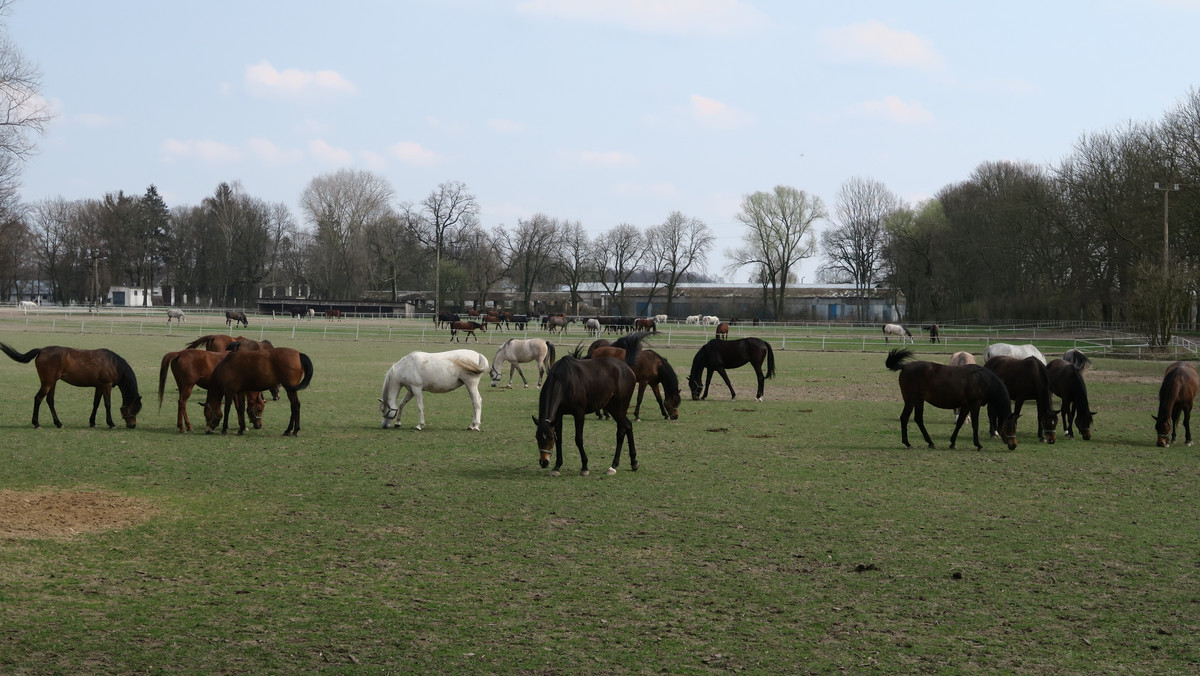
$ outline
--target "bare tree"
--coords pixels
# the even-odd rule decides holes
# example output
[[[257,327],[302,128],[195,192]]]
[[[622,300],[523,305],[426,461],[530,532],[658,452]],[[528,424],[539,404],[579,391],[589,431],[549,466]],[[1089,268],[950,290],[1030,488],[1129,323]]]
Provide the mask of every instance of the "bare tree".
[[[34,250],[38,265],[46,275],[51,286],[54,300],[62,303],[73,296],[66,295],[72,287],[72,277],[78,274],[79,267],[80,238],[76,226],[76,213],[78,205],[57,196],[34,203],[30,208],[29,223],[34,243]]]
[[[379,222],[391,217],[392,188],[385,179],[364,171],[344,169],[312,179],[301,196],[301,208],[314,229],[314,240],[317,250],[313,259],[312,282],[326,298],[356,299],[360,298],[369,280],[367,239],[369,229]]]
[[[887,189],[882,182],[856,177],[845,182],[839,191],[836,210],[840,224],[822,233],[821,242],[827,261],[820,272],[823,278],[833,281],[853,283],[860,299],[865,302],[865,290],[871,287],[880,277],[884,258],[884,248],[887,242],[886,219],[903,205],[900,199]],[[863,307],[859,307],[859,319],[864,320]]]
[[[678,211],[673,211],[662,224],[649,228],[646,233],[648,260],[651,267],[661,278],[667,297],[666,314],[672,315],[674,297],[678,286],[690,271],[704,272],[708,253],[711,249],[715,238],[708,226],[698,219],[686,216]]]
[[[752,266],[758,268],[760,283],[764,283],[764,299],[768,283],[774,295],[773,316],[780,318],[784,315],[786,292],[795,268],[804,259],[815,255],[817,248],[814,228],[815,222],[828,216],[822,200],[793,187],[780,185],[769,192],[760,191],[743,197],[741,208],[736,218],[748,228],[743,237],[743,245],[726,253],[732,262],[725,268],[731,273],[744,266]]]
[[[485,306],[490,293],[508,273],[510,268],[506,261],[505,252],[510,238],[503,226],[498,226],[490,232],[478,226],[463,235],[463,259],[471,262],[463,268],[467,278],[467,282],[477,306]]]
[[[592,243],[580,221],[564,221],[561,226],[561,244],[554,256],[553,263],[559,279],[564,281],[570,293],[570,302],[573,314],[578,314],[580,301],[579,296],[579,287],[593,275],[591,254]]]
[[[635,226],[623,223],[602,234],[595,240],[592,252],[593,266],[597,273],[600,282],[616,306],[619,314],[625,314],[625,285],[641,263],[645,254],[645,238]]]
[[[41,134],[52,117],[47,103],[38,92],[41,85],[39,70],[26,60],[8,34],[7,22],[0,26],[0,214],[11,214],[16,208],[20,172],[26,159],[35,151],[34,134]],[[10,12],[13,0],[0,0],[0,17],[6,17]]]
[[[525,312],[530,312],[532,293],[536,286],[547,282],[554,267],[556,254],[561,248],[562,230],[558,221],[544,214],[538,213],[527,219],[519,220],[517,228],[505,238],[505,254],[509,261],[514,282],[523,295],[522,306]]]
[[[412,228],[413,233],[421,243],[434,251],[434,282],[435,308],[440,310],[442,301],[441,269],[443,256],[447,248],[457,246],[463,234],[477,226],[480,207],[475,197],[463,182],[449,181],[441,184],[418,205],[407,204],[402,207],[407,213],[405,220]]]

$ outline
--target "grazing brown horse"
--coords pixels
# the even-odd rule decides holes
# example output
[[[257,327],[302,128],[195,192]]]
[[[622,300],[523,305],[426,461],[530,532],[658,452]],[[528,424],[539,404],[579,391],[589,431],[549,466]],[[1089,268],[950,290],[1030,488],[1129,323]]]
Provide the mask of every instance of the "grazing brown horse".
[[[766,378],[774,377],[775,369],[773,351],[770,344],[758,338],[751,337],[728,341],[715,339],[711,340],[699,349],[693,360],[688,378],[688,382],[693,400],[706,399],[714,371],[721,375],[731,394],[731,399],[736,399],[736,395],[725,369],[738,368],[748,363],[753,366],[757,377],[756,401],[762,401]],[[707,374],[702,387],[701,377],[706,368]],[[767,364],[765,375],[762,367],[764,360]]]
[[[122,357],[107,349],[86,350],[56,346],[37,348],[22,354],[6,344],[0,343],[0,349],[16,362],[27,363],[36,359],[35,365],[41,384],[35,396],[32,423],[35,428],[39,427],[39,412],[41,403],[44,398],[50,409],[55,426],[61,428],[62,424],[57,414],[54,402],[55,387],[59,380],[78,387],[95,387],[95,394],[89,425],[94,428],[99,403],[103,399],[109,428],[115,427],[111,412],[111,391],[114,385],[120,390],[122,397],[120,414],[128,428],[136,428],[136,414],[141,411],[142,403],[134,371]]]
[[[634,328],[640,330],[645,330],[657,333],[656,322],[654,318],[637,318],[634,322]]]
[[[985,362],[984,367],[997,374],[1004,383],[1015,406],[1013,411],[1019,415],[1024,402],[1031,399],[1036,402],[1038,425],[1038,440],[1051,444],[1055,443],[1058,413],[1053,406],[1050,379],[1044,364],[1035,357],[1020,358],[1005,356],[995,356]]]
[[[240,395],[281,386],[286,390],[291,410],[289,422],[283,436],[297,436],[300,428],[300,404],[297,393],[308,386],[313,375],[313,365],[308,356],[292,348],[276,348],[271,350],[232,352],[215,367],[211,375],[207,398],[204,404],[206,420],[206,433],[212,434],[222,418],[221,404],[224,403],[224,421],[221,434],[227,433],[231,405],[236,403],[239,422],[239,435],[245,432],[245,403],[248,398]]]
[[[182,351],[170,352],[163,356],[160,368],[158,394],[159,410],[163,404],[166,377],[168,370],[173,374],[179,391],[177,416],[177,426],[180,433],[193,430],[186,408],[187,402],[194,387],[199,386],[204,389],[208,390],[210,376],[217,364],[226,357],[227,353],[193,349],[187,349]],[[255,429],[261,429],[265,400],[260,392],[255,391],[248,394],[249,399],[246,404]]]
[[[450,324],[451,341],[460,342],[457,334],[460,331],[464,332],[468,339],[473,336],[478,343],[478,338],[475,334],[476,329],[486,332],[486,325],[480,323],[475,321],[457,321]]]
[[[227,321],[227,326],[231,326],[235,324],[239,324],[244,327],[248,327],[248,320],[245,312],[228,310],[225,313]]]
[[[1158,413],[1154,416],[1158,447],[1168,447],[1175,439],[1180,415],[1182,412],[1186,446],[1192,445],[1192,436],[1190,430],[1190,415],[1195,397],[1200,387],[1200,375],[1191,363],[1180,361],[1172,364],[1166,369],[1159,393]]]
[[[325,317],[330,320],[337,319],[339,320],[342,319],[342,312],[338,309],[330,309],[325,312]]]
[[[959,408],[959,413],[950,441],[950,449],[955,448],[958,434],[967,417],[971,419],[974,443],[977,449],[983,449],[978,436],[980,406],[987,405],[989,419],[1011,451],[1016,449],[1017,443],[1015,433],[1018,414],[1012,412],[1009,394],[1004,384],[996,374],[978,365],[952,366],[926,361],[911,361],[913,355],[910,349],[892,349],[885,362],[888,370],[899,371],[899,384],[905,404],[900,419],[902,426],[902,441],[907,448],[911,448],[908,437],[908,420],[912,414],[929,448],[935,447],[923,421],[924,403],[940,408],[949,409]]]
[[[940,330],[938,325],[935,323],[928,326],[928,330],[930,339],[930,343],[940,343]]]
[[[722,322],[717,327],[715,335],[715,338],[723,340],[727,340],[730,325],[728,323]]]
[[[1076,364],[1064,359],[1053,359],[1047,365],[1047,371],[1049,376],[1052,393],[1060,398],[1062,403],[1060,410],[1065,437],[1074,438],[1073,426],[1077,425],[1083,440],[1090,440],[1093,421],[1095,412],[1090,410],[1086,385],[1082,376],[1084,370]]]
[[[202,345],[205,350],[219,353],[229,351],[238,350],[251,351],[275,348],[269,340],[256,341],[242,336],[234,337],[222,334],[210,334],[199,338],[186,345],[186,349],[200,348]],[[270,388],[273,400],[279,400],[279,387]]]

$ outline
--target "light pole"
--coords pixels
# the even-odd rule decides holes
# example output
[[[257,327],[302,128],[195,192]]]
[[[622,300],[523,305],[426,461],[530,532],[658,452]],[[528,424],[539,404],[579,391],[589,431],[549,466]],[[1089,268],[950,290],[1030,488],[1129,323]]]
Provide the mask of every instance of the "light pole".
[[[1154,189],[1164,192],[1163,254],[1163,274],[1167,274],[1168,269],[1169,247],[1169,222],[1168,218],[1169,200],[1169,193],[1180,191],[1180,184],[1175,184],[1168,186],[1161,186],[1157,181],[1154,185]]]

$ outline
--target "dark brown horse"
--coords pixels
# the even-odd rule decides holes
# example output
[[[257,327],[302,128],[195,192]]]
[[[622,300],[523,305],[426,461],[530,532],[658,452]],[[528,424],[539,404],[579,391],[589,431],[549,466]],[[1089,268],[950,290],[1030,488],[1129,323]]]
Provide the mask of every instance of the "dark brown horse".
[[[1095,412],[1090,410],[1086,385],[1082,376],[1083,370],[1077,365],[1065,359],[1055,359],[1046,364],[1052,393],[1061,399],[1060,415],[1062,419],[1064,434],[1067,438],[1074,438],[1073,427],[1077,425],[1083,440],[1091,440],[1091,429]]]
[[[1038,429],[1038,440],[1053,444],[1056,440],[1056,430],[1058,422],[1058,412],[1054,409],[1049,375],[1044,364],[1035,357],[1020,358],[1005,356],[995,356],[985,362],[984,367],[997,374],[1004,383],[1015,406],[1013,411],[1019,415],[1023,404],[1027,400],[1035,400],[1037,409]]]
[[[722,322],[717,327],[715,334],[715,338],[723,340],[727,340],[730,325],[728,323]]]
[[[50,409],[55,426],[61,428],[62,424],[57,414],[54,402],[55,387],[59,380],[78,387],[95,387],[95,394],[89,425],[94,428],[99,403],[103,399],[108,427],[115,427],[111,412],[111,391],[114,385],[120,390],[122,397],[120,414],[128,428],[136,428],[136,414],[141,411],[142,403],[134,371],[122,357],[107,349],[86,350],[56,346],[37,348],[23,354],[0,342],[0,350],[19,363],[28,363],[36,359],[35,365],[41,384],[35,396],[32,423],[35,428],[39,427],[39,412],[41,403],[44,398]]]
[[[460,342],[457,334],[461,331],[469,338],[474,337],[478,343],[479,338],[475,334],[476,329],[486,332],[486,325],[480,323],[475,321],[456,321],[450,323],[451,341]]]
[[[581,458],[581,476],[589,475],[588,461],[583,442],[583,429],[587,414],[603,410],[611,415],[617,426],[616,450],[608,474],[616,474],[624,439],[628,438],[631,470],[638,470],[632,423],[628,417],[628,409],[636,380],[632,369],[623,361],[609,357],[580,360],[577,348],[574,354],[563,357],[551,369],[540,393],[538,415],[533,417],[536,428],[535,439],[540,452],[539,463],[542,468],[548,467],[551,451],[555,451],[556,462],[550,475],[558,477],[562,463],[562,429],[564,416],[572,415],[575,422],[575,442]]]
[[[218,363],[226,357],[227,353],[193,349],[166,353],[161,361],[158,392],[159,409],[161,410],[164,397],[166,377],[168,370],[173,374],[179,391],[177,416],[177,426],[180,433],[193,430],[186,408],[186,404],[194,387],[198,386],[207,390],[211,374]],[[262,428],[262,415],[265,408],[265,400],[260,392],[255,391],[248,394],[247,407],[255,429]]]
[[[926,361],[911,361],[913,354],[909,349],[892,349],[885,362],[888,369],[899,372],[899,384],[905,404],[900,419],[902,426],[902,441],[907,448],[911,448],[908,437],[908,423],[910,415],[915,413],[914,418],[929,448],[935,446],[923,422],[924,403],[928,403],[941,409],[960,409],[950,441],[950,449],[955,448],[958,434],[967,417],[971,419],[974,443],[977,449],[983,449],[978,436],[980,406],[987,405],[989,419],[1011,451],[1017,446],[1015,434],[1018,415],[1012,411],[1009,394],[1004,384],[996,374],[978,365],[952,366]]]
[[[1191,363],[1180,361],[1172,364],[1166,369],[1159,393],[1158,413],[1154,416],[1158,447],[1168,447],[1175,439],[1180,415],[1182,412],[1186,445],[1192,445],[1192,436],[1190,430],[1190,415],[1195,397],[1200,387],[1200,375]]]
[[[216,352],[223,352],[234,348],[230,347],[235,343],[240,343],[240,349],[257,349],[261,347],[269,348],[274,346],[267,340],[257,341],[241,336],[235,337],[223,334],[210,334],[197,338],[184,346],[189,349],[203,349]]]
[[[206,432],[211,434],[222,419],[221,403],[224,402],[224,421],[221,434],[227,433],[231,405],[236,403],[239,422],[239,435],[245,432],[245,403],[248,397],[239,396],[280,386],[286,390],[291,410],[289,422],[283,436],[297,436],[300,428],[300,404],[297,393],[309,386],[313,373],[313,364],[307,355],[291,348],[277,348],[263,351],[233,351],[215,367],[211,375],[207,398],[205,402]]]
[[[612,345],[612,342],[607,339],[598,338],[591,343],[587,349],[586,356],[588,358],[592,357],[594,350],[601,347],[607,347]]]
[[[681,401],[681,393],[677,376],[668,361],[654,350],[640,350],[634,358],[633,369],[638,386],[638,391],[634,417],[635,422],[640,420],[640,408],[647,385],[651,388],[664,418],[674,420],[678,418],[678,411]],[[589,348],[588,358],[609,357],[627,361],[627,349],[613,345],[597,346],[593,342],[593,347]]]
[[[757,388],[756,401],[762,401],[766,378],[774,377],[775,369],[773,351],[770,344],[758,338],[750,337],[730,341],[713,339],[700,348],[693,360],[688,378],[688,382],[693,400],[706,399],[714,371],[720,374],[731,394],[732,400],[737,398],[725,369],[738,368],[748,363],[752,365],[757,377]],[[706,368],[707,374],[701,387],[701,377]],[[762,368],[764,361],[768,364],[765,374]]]
[[[244,327],[248,327],[248,320],[245,312],[228,310],[225,313],[227,321],[227,326],[231,326],[235,324],[239,324]]]
[[[636,318],[633,325],[635,329],[642,330],[646,330],[652,332],[657,332],[656,324],[656,320],[652,318]]]

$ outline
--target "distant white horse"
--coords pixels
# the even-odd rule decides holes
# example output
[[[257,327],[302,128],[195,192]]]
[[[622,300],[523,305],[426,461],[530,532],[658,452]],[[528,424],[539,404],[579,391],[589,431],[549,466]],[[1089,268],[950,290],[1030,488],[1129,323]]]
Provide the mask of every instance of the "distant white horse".
[[[910,331],[904,326],[897,324],[885,324],[882,329],[885,339],[885,343],[889,342],[889,336],[898,336],[901,340],[903,344],[906,340],[910,343],[915,343],[914,339]]]
[[[984,358],[985,363],[993,357],[998,356],[1011,356],[1019,359],[1023,359],[1031,356],[1035,357],[1045,365],[1047,361],[1043,354],[1032,344],[1019,345],[1015,345],[1004,343],[995,343],[990,345],[985,349]]]
[[[185,314],[180,308],[168,308],[166,311],[168,325],[170,325],[172,320],[175,320],[177,324],[185,321]]]
[[[711,326],[716,326],[720,324],[720,318],[717,316],[704,316],[701,321],[702,325]]]
[[[593,335],[598,335],[601,328],[599,320],[595,318],[588,318],[584,323],[585,329]]]
[[[668,315],[664,314],[654,315],[655,324],[665,324],[669,319]]]
[[[39,307],[37,302],[33,301],[23,300],[19,302],[18,307],[25,313],[32,309],[36,309]]]
[[[686,316],[685,323],[691,325],[699,325],[701,320],[701,316],[699,315]]]
[[[388,370],[383,383],[382,396],[379,400],[383,428],[389,428],[393,423],[399,428],[403,409],[410,399],[416,398],[419,420],[415,429],[421,430],[424,426],[423,392],[443,393],[452,391],[465,384],[474,408],[472,423],[468,429],[479,432],[481,416],[482,401],[478,386],[483,374],[490,367],[485,356],[472,350],[460,349],[440,353],[412,352],[398,361]],[[401,387],[407,390],[402,401],[397,405],[396,401]]]
[[[555,361],[555,347],[553,343],[542,338],[532,338],[530,339],[511,339],[502,344],[495,354],[490,371],[491,387],[497,387],[502,377],[502,364],[507,360],[510,365],[508,388],[512,388],[513,371],[520,375],[526,388],[528,384],[527,380],[520,368],[519,363],[536,362],[539,374],[536,387],[540,388],[545,374]],[[597,321],[589,318],[588,322]]]

